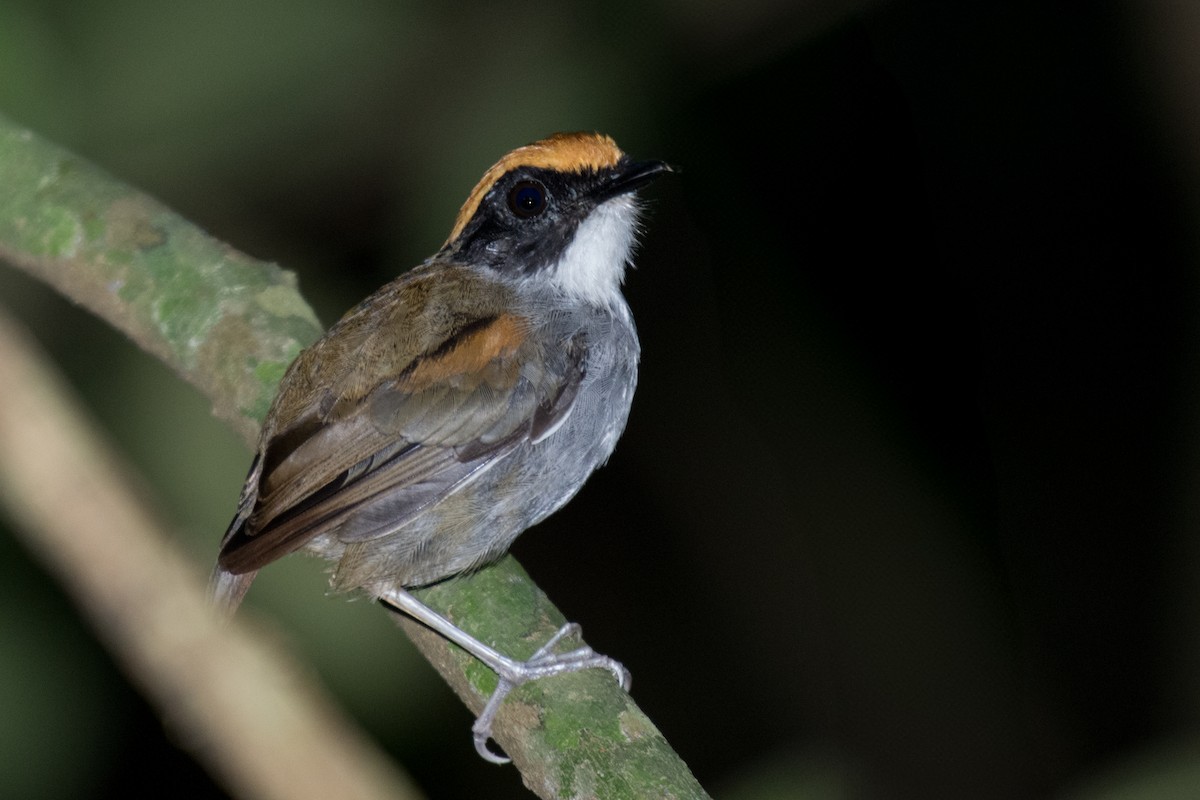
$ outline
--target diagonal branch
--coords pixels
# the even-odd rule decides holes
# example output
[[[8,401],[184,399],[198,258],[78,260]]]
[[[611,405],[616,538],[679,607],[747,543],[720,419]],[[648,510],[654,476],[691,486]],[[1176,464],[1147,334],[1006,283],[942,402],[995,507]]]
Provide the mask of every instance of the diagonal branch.
[[[253,441],[285,369],[302,348],[323,332],[313,312],[297,291],[293,273],[251,258],[214,239],[155,200],[115,180],[92,165],[0,117],[0,258],[30,273],[101,317],[162,361],[213,401],[214,415],[230,424],[248,443]]]
[[[321,332],[314,315],[296,290],[292,274],[242,254],[212,238],[154,200],[111,178],[95,167],[0,117],[0,259],[27,271],[102,317],[159,358],[211,399],[215,413],[251,442],[288,362]],[[545,798],[573,796],[702,798],[707,796],[657,730],[607,673],[592,671],[524,685],[506,701],[495,723],[496,738],[522,772],[527,786]],[[555,631],[564,618],[511,558],[470,577],[449,581],[419,593],[426,603],[514,657],[524,658]],[[469,707],[478,712],[495,683],[495,676],[467,655],[414,623],[401,619],[403,628]]]

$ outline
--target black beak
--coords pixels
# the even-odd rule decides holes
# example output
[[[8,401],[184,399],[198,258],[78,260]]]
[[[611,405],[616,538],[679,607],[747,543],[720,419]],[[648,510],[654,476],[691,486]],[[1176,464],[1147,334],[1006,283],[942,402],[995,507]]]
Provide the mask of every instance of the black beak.
[[[661,175],[678,171],[673,166],[661,161],[623,162],[615,167],[609,180],[599,187],[597,193],[598,202],[603,202],[617,196],[637,190]]]

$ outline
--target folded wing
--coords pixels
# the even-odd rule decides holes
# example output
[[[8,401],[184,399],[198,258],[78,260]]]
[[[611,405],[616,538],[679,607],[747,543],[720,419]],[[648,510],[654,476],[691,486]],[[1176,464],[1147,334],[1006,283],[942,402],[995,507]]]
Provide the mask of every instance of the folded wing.
[[[526,441],[537,441],[569,414],[586,365],[586,343],[580,338],[534,336],[530,319],[507,312],[451,321],[447,331],[419,331],[407,337],[380,326],[353,326],[353,314],[330,333],[348,340],[365,357],[351,368],[327,375],[318,352],[299,368],[301,375],[286,386],[299,400],[281,396],[280,403],[291,403],[291,423],[266,440],[250,473],[238,514],[224,538],[219,567],[231,573],[247,573],[299,548],[321,533],[334,532],[343,542],[361,541],[391,533],[468,482]],[[423,313],[414,318],[428,320],[437,316]]]

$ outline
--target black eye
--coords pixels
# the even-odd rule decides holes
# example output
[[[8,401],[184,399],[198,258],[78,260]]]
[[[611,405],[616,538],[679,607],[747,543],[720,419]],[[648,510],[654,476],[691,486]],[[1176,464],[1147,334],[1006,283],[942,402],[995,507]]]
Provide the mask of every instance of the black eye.
[[[530,218],[540,214],[546,209],[546,191],[544,186],[537,181],[527,180],[516,183],[508,194],[508,206],[515,215],[522,218]]]

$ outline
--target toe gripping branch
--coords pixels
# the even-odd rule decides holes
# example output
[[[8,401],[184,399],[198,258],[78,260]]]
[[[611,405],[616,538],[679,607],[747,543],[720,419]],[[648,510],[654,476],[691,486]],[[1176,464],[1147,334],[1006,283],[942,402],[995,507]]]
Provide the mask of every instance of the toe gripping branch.
[[[562,653],[554,652],[555,647],[566,637],[579,634],[582,628],[576,623],[566,623],[526,661],[518,661],[502,654],[464,631],[402,589],[390,588],[379,595],[384,603],[416,620],[472,654],[497,674],[500,681],[471,728],[476,749],[482,758],[496,764],[510,763],[510,759],[489,748],[495,715],[508,694],[522,684],[544,678],[589,669],[602,668],[611,671],[623,689],[629,691],[632,681],[630,673],[616,660],[597,653],[587,645]]]

